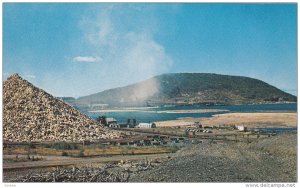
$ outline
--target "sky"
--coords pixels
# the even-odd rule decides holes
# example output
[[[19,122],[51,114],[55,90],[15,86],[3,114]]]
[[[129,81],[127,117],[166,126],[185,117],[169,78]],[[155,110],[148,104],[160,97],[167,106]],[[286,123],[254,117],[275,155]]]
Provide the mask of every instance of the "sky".
[[[30,82],[55,96],[64,96],[79,97],[138,82],[160,74],[187,72],[212,73],[243,76],[260,79],[278,88],[295,95],[297,94],[297,4],[241,4],[161,3],[70,3],[3,3],[3,60],[2,79],[6,79],[9,75],[17,73]]]

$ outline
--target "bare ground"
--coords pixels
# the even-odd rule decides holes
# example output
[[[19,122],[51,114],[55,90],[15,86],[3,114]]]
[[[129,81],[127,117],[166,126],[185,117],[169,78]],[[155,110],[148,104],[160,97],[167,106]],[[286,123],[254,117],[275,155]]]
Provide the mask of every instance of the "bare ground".
[[[241,125],[245,125],[251,127],[271,127],[269,126],[276,127],[297,127],[297,113],[285,113],[279,112],[281,113],[230,113],[214,115],[208,118],[188,118],[177,120],[163,121],[155,122],[157,127],[181,126],[190,126],[195,122],[199,122],[203,125],[209,125],[207,126],[216,125],[237,125],[237,124]]]

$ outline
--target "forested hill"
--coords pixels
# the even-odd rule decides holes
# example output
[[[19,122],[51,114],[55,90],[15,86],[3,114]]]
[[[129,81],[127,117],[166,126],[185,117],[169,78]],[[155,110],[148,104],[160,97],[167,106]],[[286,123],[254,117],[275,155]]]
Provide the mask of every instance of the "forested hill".
[[[181,105],[194,104],[234,104],[257,103],[282,102],[296,102],[298,98],[260,80],[247,77],[222,75],[218,74],[202,73],[175,73],[160,75],[138,83],[123,87],[108,90],[87,96],[81,97],[76,100],[76,103],[89,105],[98,104],[108,104],[111,106],[153,106],[169,104]]]

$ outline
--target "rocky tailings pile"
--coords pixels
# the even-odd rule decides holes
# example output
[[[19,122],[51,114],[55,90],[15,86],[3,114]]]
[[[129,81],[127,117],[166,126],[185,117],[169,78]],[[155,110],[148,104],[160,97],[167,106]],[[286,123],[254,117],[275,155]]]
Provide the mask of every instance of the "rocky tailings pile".
[[[22,79],[19,75],[16,74],[11,76],[4,82],[3,91],[3,102],[4,106],[3,113],[3,137],[4,141],[20,142],[33,141],[82,141],[86,140],[91,141],[99,139],[104,139],[117,138],[121,137],[121,133],[110,130],[99,125],[95,122],[75,109],[42,90],[34,86],[27,81]]]

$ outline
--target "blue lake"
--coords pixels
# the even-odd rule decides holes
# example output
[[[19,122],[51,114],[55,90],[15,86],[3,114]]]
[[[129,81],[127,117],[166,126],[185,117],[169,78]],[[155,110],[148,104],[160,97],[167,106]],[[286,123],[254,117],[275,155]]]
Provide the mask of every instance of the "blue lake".
[[[282,133],[283,132],[293,132],[297,131],[297,128],[293,127],[283,127],[285,128],[281,127],[283,128],[279,127],[281,128],[269,127],[265,127],[267,128],[255,128],[255,130],[266,132]]]
[[[215,114],[229,113],[236,112],[297,112],[297,103],[291,103],[287,104],[266,104],[244,105],[237,105],[215,106],[182,106],[172,107],[150,108],[144,108],[139,111],[127,112],[126,111],[122,112],[107,112],[103,113],[85,112],[90,117],[95,119],[96,117],[101,116],[112,117],[116,119],[119,123],[126,122],[128,118],[132,119],[133,118],[140,122],[148,122],[161,121],[172,120],[189,117],[197,118],[202,117],[209,117]],[[229,110],[225,112],[217,112],[195,113],[159,113],[159,111],[178,110],[194,110],[199,109],[205,110],[210,109]]]

